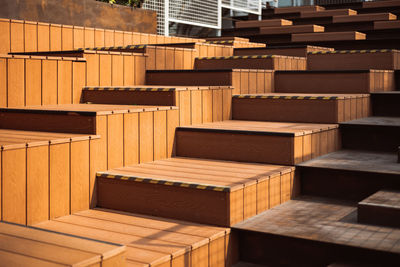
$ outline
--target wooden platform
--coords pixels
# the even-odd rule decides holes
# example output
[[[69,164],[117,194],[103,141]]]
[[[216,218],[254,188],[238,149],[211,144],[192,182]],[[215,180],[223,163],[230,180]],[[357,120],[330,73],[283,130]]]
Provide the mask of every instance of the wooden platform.
[[[302,33],[292,34],[291,42],[314,42],[335,41],[346,41],[351,40],[349,41],[360,40],[365,40],[367,36],[363,33],[357,32],[356,31],[352,32],[348,32],[334,32],[312,33]]]
[[[377,21],[396,20],[397,16],[393,14],[389,13],[375,13],[373,14],[360,14],[349,16],[344,15],[338,16],[334,16],[333,18],[333,22],[336,23],[350,22],[369,21]]]
[[[300,57],[293,57],[278,55],[254,55],[252,56],[243,56],[221,57],[208,57],[196,58],[195,63],[195,69],[199,70],[228,69],[250,69],[291,70],[306,70],[306,58]]]
[[[358,203],[358,208],[357,212],[358,216],[358,222],[362,223],[393,227],[398,227],[400,224],[400,195],[399,191],[380,190],[374,194]]]
[[[0,222],[0,261],[3,266],[13,267],[22,266],[41,266],[46,267],[55,266],[126,266],[125,261],[126,247],[116,242],[105,242],[94,239],[90,239],[68,234],[15,224],[4,222]]]
[[[177,156],[227,160],[276,164],[292,165],[337,150],[340,146],[340,142],[336,124],[312,124],[242,121],[237,121],[233,120],[216,123],[211,123],[186,127],[179,127],[176,134],[177,148]]]
[[[382,49],[379,50],[341,50],[318,52],[312,52],[308,54],[307,61],[307,70],[351,70],[370,69],[393,70],[400,69],[400,50]]]
[[[283,93],[328,93],[335,94],[342,93],[346,94],[355,93],[367,93],[383,91],[395,91],[395,79],[393,71],[379,70],[358,70],[350,71],[338,70],[336,71],[279,71],[275,72],[275,91]]]
[[[98,205],[106,208],[153,215],[221,226],[230,226],[234,224],[290,199],[293,193],[294,181],[294,168],[285,166],[206,160],[195,158],[170,158],[170,159],[120,168],[98,173],[97,177],[98,183],[99,200]]]
[[[289,26],[269,27],[261,27],[259,32],[260,34],[269,35],[275,35],[293,33],[309,33],[320,32],[324,32],[324,27],[317,25],[289,25]]]
[[[246,21],[239,21],[235,23],[235,28],[243,28],[262,27],[271,27],[282,26],[293,25],[293,24],[290,20],[280,19],[269,19],[271,20],[252,21],[254,20]]]
[[[332,51],[335,49],[330,48],[311,46],[303,45],[305,46],[293,46],[277,47],[255,48],[240,48],[234,49],[234,56],[257,55],[282,55],[300,57],[307,57],[309,52],[328,51]]]
[[[371,264],[391,266],[400,259],[400,249],[398,241],[400,237],[400,229],[361,224],[357,223],[356,215],[357,207],[354,203],[305,196],[290,201],[236,225],[232,231],[239,232],[239,241],[242,260],[261,263],[267,262],[272,265],[277,264],[308,266],[312,265],[325,266],[336,261],[349,261],[354,260]],[[267,250],[271,253],[263,253]],[[313,254],[312,258],[309,253]]]
[[[79,235],[86,239],[96,239],[105,242],[117,242],[126,246],[126,266],[224,266],[225,262],[228,266],[237,252],[233,249],[233,242],[230,237],[230,229],[202,225],[160,218],[100,209],[81,211],[73,215],[62,217],[36,225],[37,227],[51,231],[56,231],[71,235]]]
[[[297,94],[272,93],[268,94],[234,95],[232,101],[232,119],[237,120],[291,122],[318,123],[337,123],[352,120],[358,118],[368,117],[370,113],[369,95],[340,95],[318,94]]]

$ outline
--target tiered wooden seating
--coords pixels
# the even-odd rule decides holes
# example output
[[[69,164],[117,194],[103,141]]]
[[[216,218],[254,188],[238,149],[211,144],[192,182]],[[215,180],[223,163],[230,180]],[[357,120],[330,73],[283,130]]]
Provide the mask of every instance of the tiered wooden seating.
[[[333,23],[353,22],[368,21],[379,21],[396,20],[397,16],[393,14],[389,13],[376,13],[374,14],[360,14],[349,16],[346,15],[342,16],[334,16],[333,19]]]
[[[400,69],[400,51],[398,50],[382,49],[384,50],[341,50],[317,52],[312,52],[308,54],[307,61],[307,68],[310,70],[351,70],[370,69],[393,70]]]
[[[267,27],[271,27],[284,26],[293,25],[293,24],[290,20],[280,19],[272,19],[268,20],[264,20],[258,21],[253,20],[245,21],[239,21],[235,23],[235,27],[239,29],[242,28],[250,28]]]
[[[232,118],[236,120],[290,122],[319,123],[337,123],[370,116],[369,95],[353,95],[305,94],[291,94],[271,93],[269,94],[234,95],[232,102]]]
[[[290,199],[292,195],[294,175],[294,168],[275,165],[265,165],[249,163],[242,163],[186,158],[172,158],[166,160],[162,160],[149,163],[120,168],[98,173],[98,206],[106,208],[153,215],[221,226],[230,226]]]
[[[246,38],[232,37],[218,37],[216,38],[208,38],[206,39],[206,43],[214,45],[220,45],[231,46],[235,48],[246,47],[265,47],[266,45],[262,43],[255,43],[248,41],[250,40]]]
[[[392,117],[400,117],[400,111],[398,107],[398,104],[400,100],[400,91],[393,91],[391,92],[379,92],[371,94],[372,105],[373,115],[377,116]]]
[[[146,83],[151,85],[172,86],[232,86],[234,89],[232,94],[245,94],[249,92],[249,88],[258,88],[257,91],[267,93],[273,91],[273,87],[274,71],[270,70],[233,69],[220,69],[216,70],[165,70],[161,71],[157,70],[153,71],[147,71],[146,76]]]
[[[229,56],[233,55],[233,46],[231,40],[227,40],[223,43],[219,43],[219,41],[215,44],[207,42],[203,42],[199,43],[200,42],[178,43],[174,43],[158,44],[155,46],[168,47],[172,47],[183,48],[194,49],[195,55],[195,57],[199,57],[198,56],[202,57],[225,56]],[[258,47],[258,45],[255,46]]]
[[[293,57],[278,55],[257,55],[249,56],[244,56],[220,57],[204,57],[196,58],[195,63],[195,69],[200,70],[227,69],[260,69],[283,70],[306,70],[306,58],[300,57]]]
[[[20,266],[45,266],[43,267],[58,266],[125,266],[125,256],[126,246],[117,244],[120,242],[111,243],[93,239],[89,239],[57,232],[44,230],[37,228],[3,222],[0,222],[0,261],[3,266],[15,267]]]
[[[290,26],[270,27],[261,27],[259,31],[260,34],[265,35],[276,35],[284,34],[305,33],[309,33],[324,32],[324,27],[316,25],[292,25]]]
[[[398,227],[400,224],[400,195],[399,191],[380,190],[374,194],[358,203],[357,216],[358,214],[358,222],[368,224],[372,224],[384,226],[394,227]]]
[[[257,55],[282,55],[298,57],[307,57],[309,53],[313,52],[334,51],[334,48],[321,47],[305,45],[295,45],[291,46],[276,47],[256,48],[240,48],[234,49],[234,56]]]
[[[222,228],[160,218],[101,209],[93,209],[41,223],[35,226],[50,231],[56,231],[75,236],[81,236],[86,239],[96,239],[111,244],[116,243],[125,245],[126,251],[126,266],[219,266],[230,265],[237,255],[229,228]],[[125,266],[121,264],[111,266]]]
[[[360,40],[365,40],[367,36],[363,33],[358,32],[354,31],[351,31],[347,32],[335,32],[313,33],[304,33],[292,34],[291,42],[314,42],[335,41],[346,41],[351,40],[349,41]]]
[[[176,134],[176,155],[184,157],[189,157],[265,163],[291,165],[337,150],[340,146],[339,142],[338,127],[336,124],[310,124],[267,122],[243,121],[237,121],[233,120],[214,123],[210,123],[185,127],[178,127]]]
[[[89,207],[91,200],[89,193],[93,185],[88,172],[92,166],[89,157],[95,150],[95,145],[99,140],[99,136],[78,134],[39,132],[7,130],[3,123],[0,128],[0,161],[2,165],[0,176],[2,181],[1,206],[1,219],[5,221],[29,225],[56,217],[66,215]],[[27,120],[22,118],[22,123],[27,124]]]
[[[324,71],[275,71],[275,91],[283,93],[350,93],[366,93],[382,91],[391,91],[395,90],[394,71],[380,70],[340,70]]]

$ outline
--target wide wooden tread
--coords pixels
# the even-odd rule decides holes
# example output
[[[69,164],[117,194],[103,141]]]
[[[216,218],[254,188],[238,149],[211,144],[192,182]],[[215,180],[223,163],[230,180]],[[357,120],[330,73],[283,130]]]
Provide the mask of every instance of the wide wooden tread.
[[[10,267],[19,266],[99,266],[107,263],[122,264],[124,263],[123,255],[125,254],[126,247],[118,242],[106,242],[95,239],[90,239],[84,238],[74,235],[32,227],[25,226],[3,222],[0,222],[0,265]]]
[[[37,224],[36,227],[52,231],[58,231],[70,235],[77,235],[85,238],[101,240],[104,242],[119,243],[126,246],[126,258],[127,266],[157,266],[163,264],[167,265],[174,264],[183,264],[188,265],[191,259],[193,265],[209,260],[214,263],[223,263],[225,259],[225,242],[230,240],[225,240],[230,233],[230,229],[203,225],[181,221],[102,209],[92,209]]]

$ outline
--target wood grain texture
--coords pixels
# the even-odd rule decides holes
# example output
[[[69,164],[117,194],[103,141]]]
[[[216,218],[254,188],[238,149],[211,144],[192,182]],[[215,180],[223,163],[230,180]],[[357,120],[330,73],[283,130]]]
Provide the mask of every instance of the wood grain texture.
[[[8,104],[6,103],[8,102],[7,97],[7,59],[5,58],[0,58],[0,107],[7,107]],[[1,20],[0,22],[1,24]]]
[[[73,48],[75,49],[82,48],[86,47],[84,45],[85,42],[84,29],[85,28],[81,27],[74,26],[73,31]]]
[[[60,61],[62,60],[58,61],[58,89],[57,96],[58,100],[57,103],[60,104],[68,104],[72,103],[72,71],[73,73],[72,66],[72,61]]]
[[[8,107],[12,107],[23,106],[25,105],[25,84],[24,80],[25,72],[25,60],[23,59],[10,58],[8,61],[8,87],[7,85],[8,91],[7,98],[8,103]]]
[[[129,55],[124,55],[123,58],[123,85],[126,86],[135,85],[135,76],[134,72],[135,66],[135,61],[133,56]]]
[[[47,23],[39,23],[38,26],[37,30],[38,32],[38,51],[50,51],[50,25]]]
[[[112,79],[111,84],[114,86],[120,86],[124,84],[124,65],[123,56],[121,55],[112,55]]]
[[[176,152],[176,140],[175,135],[176,129],[179,125],[179,110],[168,110],[167,113],[167,157],[170,157],[175,156]]]
[[[43,60],[42,63],[42,105],[58,104],[57,103],[57,95],[58,75],[57,68],[58,62],[55,60]]]
[[[158,111],[154,112],[154,160],[165,159],[167,156],[167,111]]]
[[[37,59],[33,60],[31,59],[27,59],[25,63],[26,73],[25,72],[26,78],[25,76],[26,82],[26,105],[28,106],[37,105],[41,105],[42,99],[42,61]]]
[[[2,41],[0,44],[0,54],[7,54],[9,53],[11,48],[10,47],[11,38],[10,33],[10,21],[8,20],[4,20],[0,21],[0,36]]]
[[[149,161],[153,161],[154,157],[153,150],[154,152],[154,126],[153,117],[154,113],[152,112],[141,112],[143,113],[139,113],[139,138],[140,158],[140,163],[149,162]]]
[[[102,86],[111,86],[112,72],[112,66],[111,55],[107,54],[100,54],[99,57],[99,71],[100,81],[99,85]]]
[[[97,47],[101,47],[105,46],[105,33],[104,29],[96,29],[98,28],[94,29],[94,46]]]
[[[86,74],[85,67],[86,69],[86,64],[87,63],[83,62],[74,61],[73,63],[72,61],[72,103],[75,104],[79,104],[81,101],[82,93],[82,89],[85,85],[86,81]]]
[[[139,163],[139,113],[125,113],[124,116],[124,137],[123,135],[124,141],[124,166],[126,166]]]
[[[62,49],[62,34],[61,25],[51,24],[50,25],[50,51],[61,51]]]
[[[100,78],[99,74],[100,70],[100,59],[98,54],[86,54],[85,56],[87,61],[86,66],[86,86],[99,86],[100,84]]]
[[[135,67],[135,84],[138,85],[145,85],[146,83],[146,65],[145,56],[137,55],[135,57]]]
[[[78,212],[76,211],[84,210],[89,208],[89,144],[89,140],[83,141],[71,142],[71,180],[70,184],[71,190],[70,194],[71,204],[71,213]]]
[[[38,30],[37,23],[29,23],[25,22],[24,25],[24,40],[25,52],[34,52],[38,51],[38,35],[37,28]]]
[[[87,48],[94,47],[95,45],[95,32],[93,28],[84,27],[84,47]]]
[[[123,162],[124,140],[124,119],[123,114],[114,114],[107,116],[107,159],[109,169],[118,167],[123,166]]]
[[[10,51],[13,52],[25,52],[24,43],[24,25],[23,21],[21,21],[11,20],[10,31],[11,39],[11,47]]]

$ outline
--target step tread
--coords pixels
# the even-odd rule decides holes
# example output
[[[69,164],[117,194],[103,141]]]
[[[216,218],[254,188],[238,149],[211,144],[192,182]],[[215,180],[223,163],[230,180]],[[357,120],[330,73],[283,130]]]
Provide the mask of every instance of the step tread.
[[[399,175],[400,173],[400,164],[397,163],[397,155],[393,153],[388,153],[370,152],[350,150],[343,150],[334,152],[309,161],[298,164],[297,166],[301,167],[322,168],[341,170],[355,171]]]
[[[381,190],[367,198],[358,203],[360,204],[358,205],[364,205],[379,206],[391,208],[396,209],[400,209],[400,192],[398,191],[385,190]]]
[[[354,120],[347,122],[339,123],[342,125],[349,125],[349,126],[353,125],[358,126],[356,125],[365,126],[383,126],[396,127],[400,127],[400,118],[396,117],[381,117],[375,116],[373,117],[362,118],[360,119]]]
[[[135,214],[104,209],[93,209],[78,212],[73,215],[66,216],[37,224],[36,226],[45,229],[63,232],[73,235],[79,235],[88,238],[94,238],[102,240],[106,242],[117,242],[126,245],[126,260],[133,265],[144,264],[156,265],[169,262],[173,259],[205,245],[218,238],[223,238],[230,233],[230,229],[210,226],[175,220]]]
[[[314,197],[303,196],[287,202],[235,225],[232,229],[252,231],[263,233],[283,236],[322,242],[333,243],[341,245],[358,247],[388,252],[400,253],[400,247],[397,242],[400,240],[400,229],[394,228],[374,226],[369,226],[357,223],[355,213],[357,208],[355,203],[339,201],[329,199]]]

